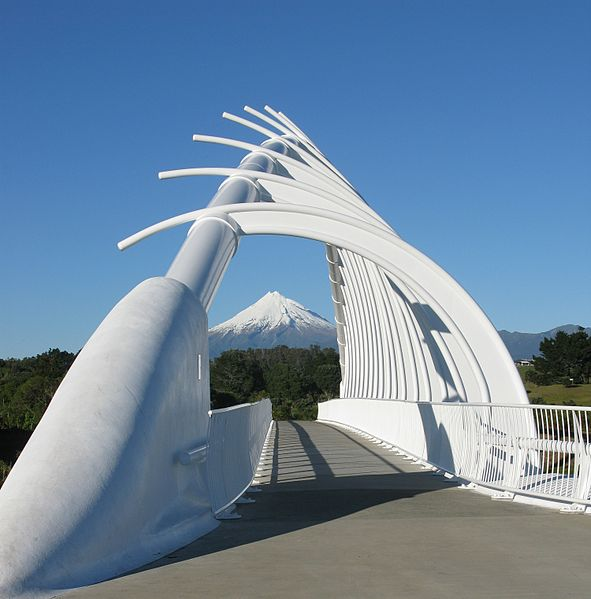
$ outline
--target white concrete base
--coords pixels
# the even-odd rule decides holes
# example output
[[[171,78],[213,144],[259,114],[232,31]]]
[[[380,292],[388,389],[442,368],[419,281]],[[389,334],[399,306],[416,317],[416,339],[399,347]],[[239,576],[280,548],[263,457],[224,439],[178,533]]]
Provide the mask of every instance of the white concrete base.
[[[59,388],[45,414],[0,491],[0,597],[40,597],[105,579],[154,560],[218,526],[211,511],[204,462],[197,460],[183,466],[177,456],[207,442],[209,379],[199,380],[198,361],[208,364],[207,317],[198,300],[186,286],[169,278],[154,278],[141,283],[116,305],[86,344]]]

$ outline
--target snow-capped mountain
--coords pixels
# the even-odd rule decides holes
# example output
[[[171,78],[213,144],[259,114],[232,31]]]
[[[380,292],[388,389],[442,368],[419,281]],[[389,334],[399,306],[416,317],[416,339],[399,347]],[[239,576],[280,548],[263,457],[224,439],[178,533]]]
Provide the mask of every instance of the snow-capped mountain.
[[[323,347],[337,347],[335,326],[320,316],[299,303],[274,291],[268,293],[255,303],[228,320],[210,329],[209,334],[210,357],[216,357],[228,349],[269,348],[281,345],[292,347],[308,347],[314,343]],[[554,337],[559,330],[571,333],[579,328],[573,325],[565,325],[542,333],[527,333],[498,331],[513,359],[526,358],[539,354],[539,345],[544,337]],[[591,328],[586,328],[586,332],[591,335]]]
[[[323,347],[336,347],[336,331],[335,326],[317,314],[295,301],[285,297],[276,291],[268,293],[252,305],[237,314],[232,318],[209,329],[209,343],[210,357],[216,357],[228,349],[269,348],[281,345],[292,347],[308,347],[314,343]]]

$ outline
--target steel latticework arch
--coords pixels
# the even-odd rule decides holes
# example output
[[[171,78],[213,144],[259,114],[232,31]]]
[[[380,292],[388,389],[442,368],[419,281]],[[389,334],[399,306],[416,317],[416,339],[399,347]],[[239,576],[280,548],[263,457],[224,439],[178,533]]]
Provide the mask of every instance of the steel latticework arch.
[[[270,145],[281,148],[284,152],[228,139],[195,135],[194,140],[229,145],[261,153],[280,168],[281,174],[246,169],[214,168],[191,168],[160,173],[161,178],[210,175],[248,178],[262,187],[274,203],[298,207],[297,215],[287,210],[277,210],[272,218],[270,207],[253,204],[232,211],[226,206],[223,212],[233,214],[238,223],[235,237],[246,234],[282,234],[313,238],[325,242],[342,372],[341,398],[389,399],[419,401],[449,401],[507,403],[529,403],[509,354],[489,320],[465,291],[434,263],[404,242],[371,208],[312,142],[285,116],[266,107],[275,120],[246,106],[246,111],[264,119],[265,123],[277,129],[278,133],[233,115],[223,115],[268,136]],[[211,217],[209,212],[193,212],[163,222],[119,243],[121,249],[169,226]],[[370,246],[374,235],[391,244],[371,253]],[[393,257],[403,249],[405,259]],[[411,255],[415,263],[402,265]],[[319,218],[319,209],[326,209],[326,214]],[[334,229],[344,229],[340,236]],[[249,224],[243,227],[240,218]]]
[[[242,237],[250,235],[289,235],[325,243],[342,377],[339,398],[319,404],[319,420],[356,430],[432,469],[503,499],[545,500],[574,513],[591,509],[591,450],[588,409],[531,406],[509,354],[488,318],[463,288],[437,264],[401,238],[369,205],[293,120],[267,106],[264,113],[245,107],[258,123],[225,112],[223,116],[266,137],[262,144],[198,134],[194,141],[231,146],[248,152],[237,167],[188,168],[159,173],[162,179],[189,176],[225,177],[209,206],[156,223],[118,243],[121,250],[165,229],[191,223],[187,237],[165,276],[148,279],[136,287],[115,306],[82,349],[0,492],[0,595],[19,597],[48,596],[55,592],[103,580],[146,563],[214,529],[219,518],[232,517],[233,504],[252,485],[272,421],[270,400],[210,412],[209,366],[207,313]]]

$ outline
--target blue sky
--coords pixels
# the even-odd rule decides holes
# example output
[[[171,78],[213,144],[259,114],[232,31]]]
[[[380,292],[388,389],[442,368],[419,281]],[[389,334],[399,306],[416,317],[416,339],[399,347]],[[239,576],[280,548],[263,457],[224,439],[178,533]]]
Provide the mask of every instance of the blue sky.
[[[289,114],[404,238],[438,262],[472,294],[498,328],[536,332],[567,323],[591,325],[590,229],[591,157],[591,3],[567,1],[398,1],[265,3],[112,1],[0,1],[0,177],[2,278],[0,292],[0,357],[30,355],[55,347],[77,351],[117,300],[144,278],[165,273],[187,229],[169,231],[120,254],[115,242],[150,223],[207,204],[220,179],[157,180],[157,170],[191,166],[236,165],[241,152],[190,142],[193,132],[210,133],[260,142],[262,138],[220,118],[222,110],[239,113],[245,103],[259,109],[266,103]],[[274,288],[332,319],[323,250],[319,244],[292,239],[246,238],[230,268],[210,315],[210,325],[226,319]]]

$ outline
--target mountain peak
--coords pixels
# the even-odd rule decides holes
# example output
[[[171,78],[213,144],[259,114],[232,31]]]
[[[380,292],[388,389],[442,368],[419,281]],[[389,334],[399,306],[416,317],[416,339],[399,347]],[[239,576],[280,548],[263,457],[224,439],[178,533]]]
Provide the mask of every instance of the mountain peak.
[[[307,347],[312,344],[336,347],[336,334],[334,325],[296,301],[286,297],[277,291],[270,291],[253,304],[240,312],[230,319],[209,330],[210,346],[210,355],[214,357],[227,349],[233,348],[238,349],[270,347],[285,345],[293,347]]]
[[[269,291],[256,302],[252,305],[256,305],[257,303],[265,301],[265,302],[284,303],[297,303],[281,294],[280,292],[276,291]]]

